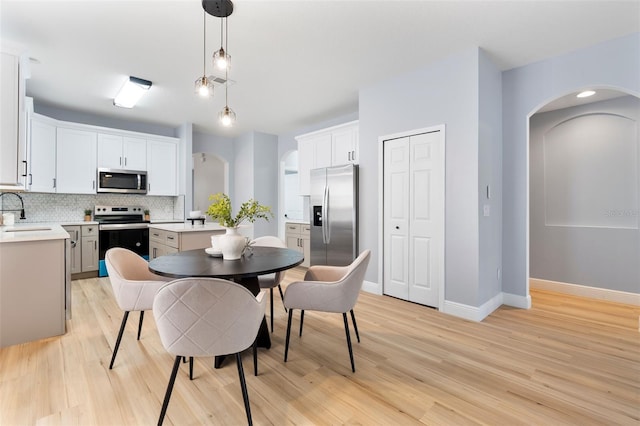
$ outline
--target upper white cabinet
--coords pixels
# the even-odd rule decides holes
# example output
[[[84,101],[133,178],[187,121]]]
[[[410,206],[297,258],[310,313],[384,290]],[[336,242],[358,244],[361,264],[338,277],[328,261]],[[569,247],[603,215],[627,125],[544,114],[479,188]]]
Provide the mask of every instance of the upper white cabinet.
[[[98,167],[117,169],[145,171],[147,169],[146,164],[147,160],[146,151],[147,148],[146,139],[110,134],[98,133]]]
[[[356,156],[358,152],[358,145],[359,129],[357,124],[354,126],[349,126],[346,128],[337,130],[331,134],[331,143],[332,165],[355,164],[359,164]]]
[[[298,141],[298,171],[300,195],[310,195],[310,171],[315,168],[327,167],[347,164],[351,163],[358,164],[358,146],[359,130],[358,121],[351,122],[299,136],[295,139]]]
[[[91,131],[81,130],[74,128],[67,128],[58,126],[57,131],[56,165],[57,183],[57,193],[96,194],[97,152],[97,133]]]
[[[156,140],[147,140],[147,175],[148,195],[157,195],[172,196],[177,195],[177,144],[172,142],[168,142]]]
[[[27,160],[25,116],[25,80],[26,76],[25,61],[14,51],[10,51],[3,46],[0,55],[0,159],[0,189],[25,189],[27,170]]]
[[[43,116],[33,114],[30,120],[29,142],[30,150],[28,183],[27,190],[35,192],[56,192],[56,125],[55,121]]]

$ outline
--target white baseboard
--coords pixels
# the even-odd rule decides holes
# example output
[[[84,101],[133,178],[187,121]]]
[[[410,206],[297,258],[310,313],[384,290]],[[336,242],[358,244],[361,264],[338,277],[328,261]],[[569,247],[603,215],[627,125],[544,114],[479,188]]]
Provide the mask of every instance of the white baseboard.
[[[523,296],[517,295],[503,292],[503,304],[505,305],[523,309],[530,309],[532,305],[531,299],[531,295]]]
[[[475,307],[455,302],[445,300],[442,312],[448,314],[465,319],[473,321],[480,322],[503,304],[503,294],[499,293],[491,299],[486,302],[479,307]]]
[[[366,281],[366,279],[363,283],[362,290],[371,293],[378,295],[382,295],[382,286],[379,284],[374,282]]]
[[[640,306],[640,294],[600,288],[586,286],[540,279],[530,278],[530,288],[553,291],[560,293],[614,302],[632,305],[636,306]]]

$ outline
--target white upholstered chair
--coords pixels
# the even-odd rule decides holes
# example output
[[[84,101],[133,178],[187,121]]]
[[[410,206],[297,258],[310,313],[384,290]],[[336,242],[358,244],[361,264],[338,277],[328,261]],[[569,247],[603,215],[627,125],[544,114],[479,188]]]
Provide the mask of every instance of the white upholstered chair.
[[[186,278],[169,282],[158,291],[153,304],[153,311],[161,341],[166,350],[175,357],[173,367],[158,423],[160,426],[165,416],[181,358],[192,357],[210,357],[220,355],[235,354],[248,423],[252,424],[249,401],[240,352],[252,346],[255,340],[264,315],[266,302],[261,291],[256,297],[242,285],[225,280],[212,278]]]
[[[287,362],[292,317],[294,309],[301,309],[300,328],[300,337],[302,334],[302,330],[305,310],[342,313],[352,370],[355,373],[355,368],[348,322],[346,313],[350,312],[358,342],[360,341],[353,308],[356,302],[363,283],[370,256],[370,250],[364,250],[350,265],[340,267],[319,265],[311,266],[306,272],[304,281],[294,282],[287,286],[284,296],[284,306],[289,309],[284,356],[284,361]]]
[[[284,295],[280,283],[284,272],[277,272],[270,274],[262,275],[258,276],[259,284],[261,289],[269,289],[270,293],[270,314],[271,332],[273,332],[274,326],[273,290],[276,286],[278,289],[282,299],[284,302]],[[252,246],[261,246],[282,248],[286,248],[286,244],[280,239],[274,236],[264,236],[254,239],[251,243]]]
[[[156,292],[163,285],[171,279],[151,273],[148,268],[148,262],[136,253],[124,248],[110,248],[105,255],[105,262],[107,270],[117,304],[124,312],[123,318],[110,363],[109,368],[112,369],[130,311],[140,311],[137,337],[139,341],[141,332],[145,310],[151,310]]]

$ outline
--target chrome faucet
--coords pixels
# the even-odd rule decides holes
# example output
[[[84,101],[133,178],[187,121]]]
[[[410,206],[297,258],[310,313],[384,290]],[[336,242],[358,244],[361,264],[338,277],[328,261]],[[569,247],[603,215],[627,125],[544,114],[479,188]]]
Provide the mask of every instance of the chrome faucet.
[[[21,209],[20,210],[16,209],[3,209],[5,208],[0,209],[0,211],[20,211],[20,219],[24,220],[25,219],[26,219],[24,207],[24,203],[22,198],[19,194],[12,192],[0,192],[0,198],[5,195],[13,195],[17,197],[20,201],[21,205]]]

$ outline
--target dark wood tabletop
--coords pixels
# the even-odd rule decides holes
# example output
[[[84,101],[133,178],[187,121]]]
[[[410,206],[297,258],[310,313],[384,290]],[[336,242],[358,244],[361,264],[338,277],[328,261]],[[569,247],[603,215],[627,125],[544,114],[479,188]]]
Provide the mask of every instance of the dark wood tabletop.
[[[301,264],[304,259],[303,254],[295,250],[271,247],[253,247],[250,254],[242,256],[240,260],[224,260],[220,257],[213,257],[206,253],[204,249],[198,249],[178,252],[153,259],[149,263],[149,270],[156,274],[172,278],[205,277],[229,279],[244,286],[256,296],[260,291],[258,276],[289,269]],[[270,349],[271,341],[266,321],[264,317],[255,341],[258,347]],[[225,356],[215,356],[214,368],[221,368]]]
[[[198,249],[178,252],[153,259],[149,263],[149,270],[156,274],[173,278],[198,277],[207,277],[231,279],[238,282],[244,279],[285,270],[301,264],[304,259],[303,254],[295,250],[271,247],[253,247],[251,254],[242,256],[240,260],[224,260],[220,257],[213,257],[207,254],[204,249]]]

